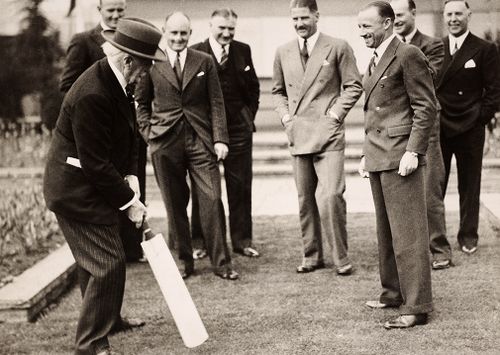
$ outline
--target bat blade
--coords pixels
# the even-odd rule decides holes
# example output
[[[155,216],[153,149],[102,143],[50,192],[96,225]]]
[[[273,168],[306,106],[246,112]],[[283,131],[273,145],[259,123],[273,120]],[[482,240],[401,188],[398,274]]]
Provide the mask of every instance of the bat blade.
[[[162,235],[157,233],[153,238],[142,242],[141,245],[166,302],[178,329],[182,339],[186,347],[191,348],[196,347],[204,343],[209,337],[189,292]]]

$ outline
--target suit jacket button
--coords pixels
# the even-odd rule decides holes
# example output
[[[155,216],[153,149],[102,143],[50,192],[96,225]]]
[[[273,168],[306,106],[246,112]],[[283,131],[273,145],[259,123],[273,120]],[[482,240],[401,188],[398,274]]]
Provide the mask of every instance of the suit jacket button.
[[[376,111],[380,111],[380,107],[377,106],[375,109]]]
[[[381,133],[381,130],[380,129],[376,129],[376,130],[377,133]]]
[[[463,91],[459,91],[458,94],[459,95],[463,95]]]
[[[296,100],[292,100],[293,104],[294,103],[298,102]]]
[[[292,87],[292,84],[290,83],[287,85],[290,87]]]
[[[380,87],[383,88],[384,88],[385,85],[384,84],[380,84]]]

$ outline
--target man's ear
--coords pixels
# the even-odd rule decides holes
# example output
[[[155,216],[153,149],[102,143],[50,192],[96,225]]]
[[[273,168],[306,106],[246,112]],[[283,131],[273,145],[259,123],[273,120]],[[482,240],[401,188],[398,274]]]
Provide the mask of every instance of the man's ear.
[[[384,28],[387,29],[390,27],[393,21],[389,18],[386,18],[384,21]]]

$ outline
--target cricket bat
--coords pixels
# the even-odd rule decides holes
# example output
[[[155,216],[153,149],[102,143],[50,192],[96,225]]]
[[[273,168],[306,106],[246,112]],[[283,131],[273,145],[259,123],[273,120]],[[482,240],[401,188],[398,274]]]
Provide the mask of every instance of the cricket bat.
[[[209,337],[193,301],[162,234],[154,234],[145,220],[143,226],[143,231],[145,238],[141,245],[173,318],[184,343],[186,347],[193,348],[203,344]]]

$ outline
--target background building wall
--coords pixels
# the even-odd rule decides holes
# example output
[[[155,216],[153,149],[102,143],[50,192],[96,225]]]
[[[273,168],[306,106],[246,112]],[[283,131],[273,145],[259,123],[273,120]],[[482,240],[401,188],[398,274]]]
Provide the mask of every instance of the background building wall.
[[[240,15],[235,38],[251,45],[253,58],[258,76],[269,78],[272,74],[272,65],[275,51],[278,46],[294,38],[295,34],[289,17],[288,0],[128,0],[127,14],[147,19],[154,23],[158,28],[162,27],[165,15],[174,10],[182,10],[191,17],[193,32],[190,43],[193,44],[206,38],[208,34],[208,23],[211,12],[217,7],[230,6]],[[324,33],[347,40],[354,50],[360,70],[364,71],[373,52],[366,48],[358,33],[357,22],[357,13],[362,6],[370,2],[370,0],[317,0],[320,12],[319,30]],[[92,27],[99,21],[99,15],[96,9],[99,0],[77,0],[77,6],[70,17],[66,17],[69,6],[69,0],[44,0],[43,9],[46,15],[61,32],[61,41],[64,49],[73,34]],[[472,10],[471,31],[480,36],[489,28],[496,32],[500,27],[500,0],[468,0]],[[442,18],[442,8],[443,0],[416,0],[418,14],[417,21],[418,27],[425,33],[437,36],[445,34]],[[19,30],[20,10],[24,1],[18,0],[0,0],[2,12],[0,14],[0,34],[14,34]]]

